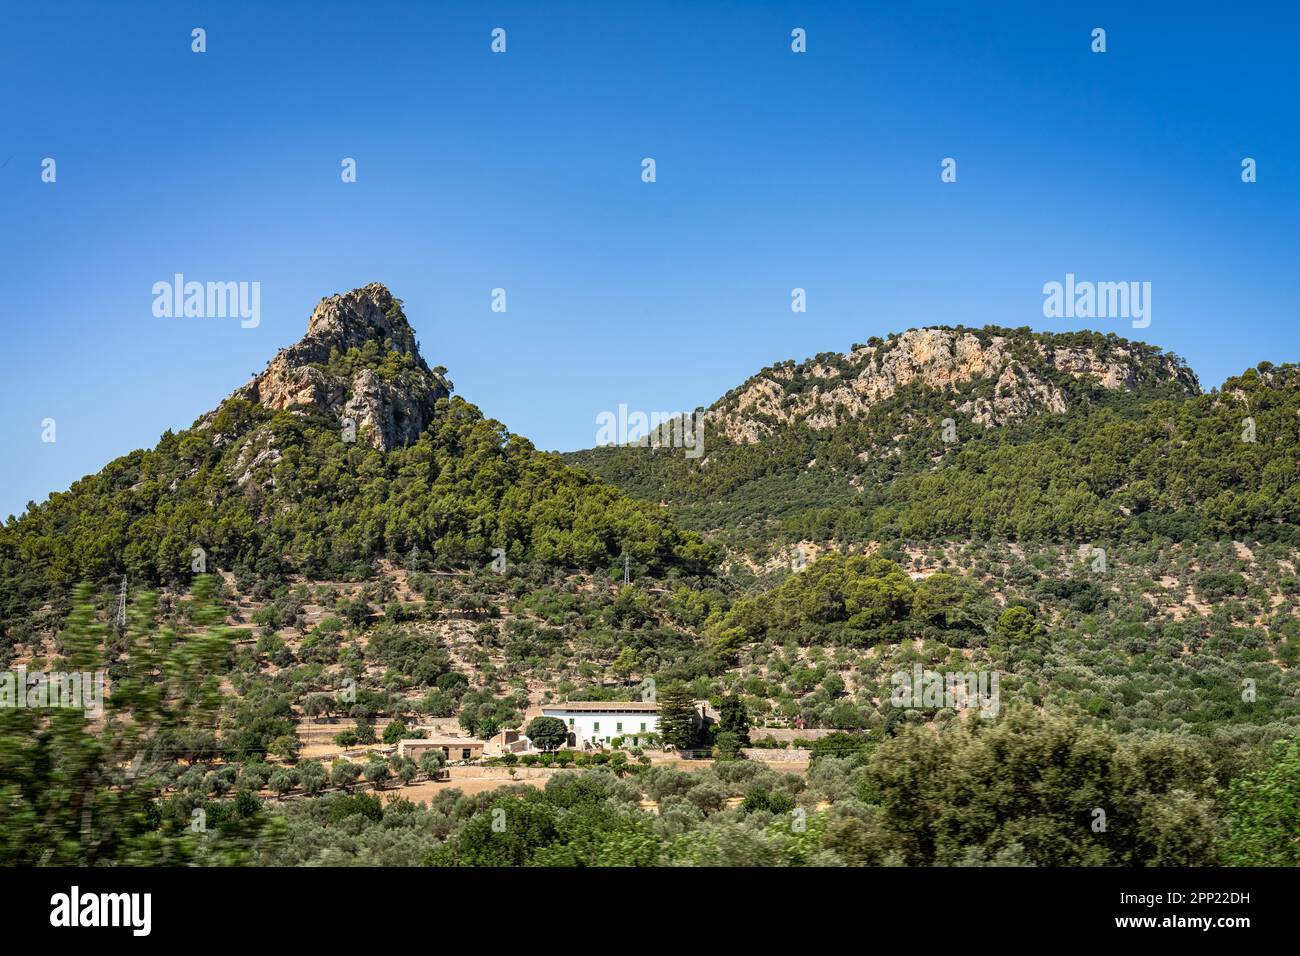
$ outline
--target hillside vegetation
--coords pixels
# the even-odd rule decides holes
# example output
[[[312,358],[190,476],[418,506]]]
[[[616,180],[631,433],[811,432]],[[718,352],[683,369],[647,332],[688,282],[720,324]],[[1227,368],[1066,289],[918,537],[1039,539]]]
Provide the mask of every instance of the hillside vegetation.
[[[1230,380],[1217,392],[1190,395],[1187,381],[1152,372],[1111,388],[1060,373],[1063,403],[1031,409],[1002,425],[976,422],[962,412],[982,390],[993,395],[1001,379],[986,377],[937,388],[914,378],[880,401],[867,402],[830,428],[797,416],[751,441],[735,441],[724,432],[743,430],[733,394],[715,405],[705,431],[705,458],[693,461],[669,448],[600,448],[565,456],[641,498],[666,501],[683,525],[713,532],[745,551],[778,541],[979,538],[1024,541],[1087,541],[1098,538],[1197,540],[1206,537],[1247,536],[1296,544],[1300,518],[1300,367],[1262,365]],[[755,432],[771,426],[770,416],[749,415]],[[1027,343],[1045,337],[1022,333]],[[1019,396],[1032,405],[1032,392]]]
[[[0,656],[9,667],[106,671],[110,688],[103,717],[43,706],[0,708],[0,862],[17,864],[388,865],[1294,865],[1300,666],[1300,366],[1260,365],[1207,394],[1177,357],[1109,335],[929,328],[761,371],[708,409],[704,457],[643,446],[549,455],[485,416],[421,358],[401,302],[374,284],[320,301],[303,338],[189,428],[117,460],[0,527]],[[459,731],[483,738],[523,726],[543,701],[643,699],[651,692],[674,719],[650,745],[491,758],[501,783],[480,792],[479,776],[443,783],[440,749],[411,760],[392,749],[410,736]],[[998,679],[996,708],[953,697],[896,701],[897,678],[920,672]],[[697,700],[717,712],[713,724],[690,720]]]

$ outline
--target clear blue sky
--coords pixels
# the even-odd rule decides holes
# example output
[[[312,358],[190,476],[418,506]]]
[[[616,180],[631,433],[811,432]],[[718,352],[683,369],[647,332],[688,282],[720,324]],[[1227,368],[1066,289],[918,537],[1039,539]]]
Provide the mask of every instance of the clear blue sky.
[[[1066,4],[868,3],[251,3],[9,4],[0,16],[0,253],[4,280],[0,516],[194,420],[300,336],[319,297],[378,280],[403,298],[428,362],[446,365],[459,393],[546,449],[590,447],[603,409],[680,410],[708,403],[762,367],[922,324],[1090,326],[1137,337],[1184,355],[1208,388],[1255,362],[1300,359],[1295,299],[1299,215],[1297,17],[1280,5]],[[1137,333],[1125,320],[1044,320],[1041,286],[1070,272],[1082,278],[1152,282],[1152,326]],[[260,281],[263,319],[255,330],[228,319],[155,319],[150,286],[179,272],[191,279]],[[1242,157],[1258,159],[1259,183],[1240,182]],[[958,183],[940,183],[939,162],[958,159]],[[1091,28],[1107,29],[1108,53],[1090,53]],[[807,288],[808,313],[791,314],[792,287]],[[807,29],[808,53],[790,52],[791,28]],[[358,183],[340,182],[341,158],[357,159]],[[489,52],[492,28],[507,29],[507,54]],[[492,288],[507,289],[508,313],[489,311]],[[191,53],[191,28],[206,28],[208,52]],[[659,181],[642,183],[640,161],[655,157]],[[40,162],[56,158],[58,182],[41,183]],[[57,420],[58,442],[41,443],[43,418]]]

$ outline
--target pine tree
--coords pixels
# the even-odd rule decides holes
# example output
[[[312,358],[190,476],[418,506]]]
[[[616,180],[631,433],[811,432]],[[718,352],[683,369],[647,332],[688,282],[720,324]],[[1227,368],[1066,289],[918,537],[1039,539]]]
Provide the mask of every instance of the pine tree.
[[[751,743],[749,731],[750,727],[746,708],[741,698],[734,695],[729,695],[722,698],[719,710],[719,733],[730,733],[735,734],[741,746],[747,746]]]
[[[696,732],[696,714],[693,699],[685,687],[677,685],[666,689],[660,696],[660,733],[664,741],[681,750],[688,750],[692,748]]]

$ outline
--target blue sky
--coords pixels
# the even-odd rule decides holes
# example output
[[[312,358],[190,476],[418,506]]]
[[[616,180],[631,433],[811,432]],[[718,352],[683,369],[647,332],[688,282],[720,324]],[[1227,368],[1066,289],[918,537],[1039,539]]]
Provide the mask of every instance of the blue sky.
[[[1055,330],[1088,326],[1145,340],[1184,355],[1207,388],[1258,362],[1300,359],[1296,314],[1298,179],[1296,17],[1279,6],[1092,5],[895,3],[198,3],[8,4],[0,19],[0,258],[4,276],[0,515],[13,513],[170,429],[184,428],[300,336],[319,297],[380,280],[402,297],[428,362],[446,365],[459,393],[545,449],[590,447],[604,409],[679,410],[707,404],[760,368],[923,324],[997,324]],[[1070,272],[1082,279],[1152,282],[1152,325],[1137,332],[1127,320],[1045,320],[1041,286]],[[261,282],[261,322],[153,317],[151,286],[180,272],[194,280]],[[790,312],[790,289],[807,289],[808,312]],[[1255,157],[1260,181],[1242,184],[1240,161]],[[958,182],[940,183],[942,158],[958,160]],[[808,53],[790,52],[792,28],[807,29]],[[490,52],[492,28],[507,29],[507,53]],[[1090,52],[1092,28],[1107,29],[1107,53]],[[340,182],[342,158],[356,158],[358,182]],[[207,30],[207,53],[191,52],[192,28]],[[641,159],[656,159],[657,183],[641,182]],[[507,289],[507,313],[489,310],[495,287]],[[57,160],[57,182],[41,182],[43,158]],[[40,441],[44,418],[57,421],[57,442]]]

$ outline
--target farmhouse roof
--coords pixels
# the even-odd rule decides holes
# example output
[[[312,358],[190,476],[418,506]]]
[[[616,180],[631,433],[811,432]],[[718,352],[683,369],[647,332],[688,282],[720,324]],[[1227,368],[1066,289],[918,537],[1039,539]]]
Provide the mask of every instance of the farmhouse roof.
[[[657,702],[643,701],[564,701],[555,703],[541,705],[544,711],[560,710],[574,712],[621,713],[651,713],[658,712],[659,706]]]

